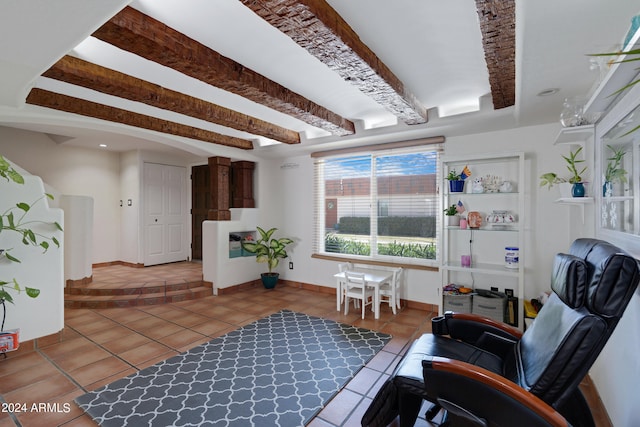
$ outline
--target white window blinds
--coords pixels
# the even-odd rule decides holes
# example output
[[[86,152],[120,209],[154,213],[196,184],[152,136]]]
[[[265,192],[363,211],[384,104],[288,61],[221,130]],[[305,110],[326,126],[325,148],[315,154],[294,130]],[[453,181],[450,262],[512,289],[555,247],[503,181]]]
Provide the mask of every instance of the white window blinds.
[[[314,175],[315,215],[314,252],[320,254],[357,256],[403,262],[417,262],[436,259],[440,214],[437,193],[438,159],[442,149],[442,144],[430,144],[425,146],[360,152],[336,153],[330,156],[316,156]]]

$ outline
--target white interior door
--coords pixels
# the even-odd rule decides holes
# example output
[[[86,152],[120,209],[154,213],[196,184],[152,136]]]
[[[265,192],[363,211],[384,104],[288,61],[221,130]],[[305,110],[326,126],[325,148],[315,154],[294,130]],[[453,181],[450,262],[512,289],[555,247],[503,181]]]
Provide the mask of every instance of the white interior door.
[[[185,260],[188,255],[186,238],[188,222],[186,188],[186,168],[152,163],[144,163],[144,183],[143,188],[144,196],[144,228],[145,236],[144,265],[152,265]]]

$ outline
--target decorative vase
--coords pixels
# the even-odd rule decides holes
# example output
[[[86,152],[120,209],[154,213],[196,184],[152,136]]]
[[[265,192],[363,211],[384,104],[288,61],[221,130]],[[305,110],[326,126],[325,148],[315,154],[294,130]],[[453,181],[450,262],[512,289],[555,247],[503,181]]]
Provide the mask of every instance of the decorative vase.
[[[574,183],[572,187],[572,197],[584,197],[585,195],[585,189],[584,184],[580,182],[581,183]]]
[[[279,273],[261,273],[261,278],[263,285],[266,289],[273,289],[276,285],[279,277]]]
[[[603,185],[603,197],[612,197],[613,195],[613,183],[610,181],[606,181]]]
[[[451,193],[458,192],[463,192],[465,180],[450,180],[449,183],[450,191]]]
[[[583,112],[584,100],[578,97],[574,97],[570,98],[565,98],[562,111],[560,117],[560,121],[563,127],[571,127],[578,126],[584,124]]]

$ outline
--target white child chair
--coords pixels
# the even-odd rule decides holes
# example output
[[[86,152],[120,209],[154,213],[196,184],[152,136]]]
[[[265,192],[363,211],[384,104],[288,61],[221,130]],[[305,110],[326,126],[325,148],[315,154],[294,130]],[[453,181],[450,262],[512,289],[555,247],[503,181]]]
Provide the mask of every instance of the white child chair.
[[[380,303],[387,302],[393,311],[394,315],[397,313],[397,309],[401,309],[400,298],[400,286],[402,277],[403,269],[401,268],[397,268],[393,270],[393,275],[390,281],[381,284],[379,290]]]
[[[367,305],[373,305],[374,295],[374,289],[366,285],[365,277],[364,273],[362,273],[351,271],[346,271],[345,274],[346,279],[344,284],[345,288],[344,297],[345,295],[345,310],[344,314],[347,315],[349,310],[350,299],[354,299],[356,301],[361,301],[362,320],[365,318],[365,309]]]
[[[346,277],[346,275],[345,278],[339,282],[340,289],[338,289],[338,290],[340,297],[340,302],[341,306],[344,302],[346,285],[345,287]],[[344,273],[347,271],[352,271],[354,267],[352,263],[350,262],[345,262],[347,263],[342,263],[338,264],[339,270],[340,273]]]

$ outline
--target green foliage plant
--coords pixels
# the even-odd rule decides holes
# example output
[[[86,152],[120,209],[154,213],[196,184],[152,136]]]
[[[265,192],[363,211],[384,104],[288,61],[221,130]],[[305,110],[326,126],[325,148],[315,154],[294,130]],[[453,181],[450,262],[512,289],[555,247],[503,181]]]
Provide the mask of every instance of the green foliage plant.
[[[23,245],[38,247],[45,253],[53,245],[59,248],[60,244],[58,240],[55,236],[47,236],[33,230],[31,227],[38,224],[52,224],[57,230],[62,231],[60,224],[56,222],[52,223],[48,223],[41,221],[32,221],[28,220],[28,214],[34,205],[46,198],[53,199],[50,194],[46,194],[41,197],[32,203],[20,202],[4,211],[0,213],[0,233],[16,233],[22,236],[22,241]],[[0,299],[13,303],[13,298],[10,291],[17,293],[25,292],[30,298],[36,298],[40,293],[39,289],[29,287],[20,285],[16,278],[6,279],[0,278]],[[8,184],[14,183],[20,185],[24,184],[24,179],[8,162],[4,157],[0,156],[0,177],[5,179]],[[0,260],[3,258],[10,262],[21,263],[21,260],[10,253],[12,249],[4,249],[0,255]]]
[[[462,180],[461,174],[456,172],[456,171],[457,170],[453,169],[451,170],[450,170],[446,178],[447,180],[451,181],[455,181]]]
[[[453,204],[445,209],[444,208],[444,212],[446,216],[453,216],[457,214],[456,204]]]
[[[582,169],[578,170],[579,164],[585,162],[585,160],[577,158],[581,151],[583,147],[581,146],[574,151],[570,151],[569,156],[561,155],[567,164],[567,168],[571,174],[571,176],[568,181],[573,184],[583,182],[581,175],[588,169],[585,165]]]
[[[613,182],[627,183],[627,171],[622,168],[622,161],[626,153],[623,147],[617,148],[610,145],[606,146],[611,150],[612,154],[607,160],[608,160],[607,166],[604,174],[605,182]]]
[[[401,242],[396,241],[389,243],[378,243],[378,254],[382,255],[398,257],[426,259],[436,259],[436,253],[437,251],[435,243],[421,243]],[[351,240],[329,232],[325,236],[325,252],[364,256],[370,256],[371,250],[369,243],[365,242]]]
[[[556,173],[552,172],[547,172],[549,173],[542,174],[540,177],[540,187],[544,187],[547,186],[549,190],[550,189],[555,185],[567,182],[566,178],[559,177]]]
[[[243,242],[242,245],[245,250],[256,255],[256,261],[259,263],[267,263],[269,275],[271,274],[273,269],[277,267],[279,263],[279,260],[287,257],[286,246],[294,242],[289,238],[281,238],[277,239],[272,236],[278,228],[272,228],[265,232],[261,227],[257,227],[257,230],[261,237],[255,242]]]

